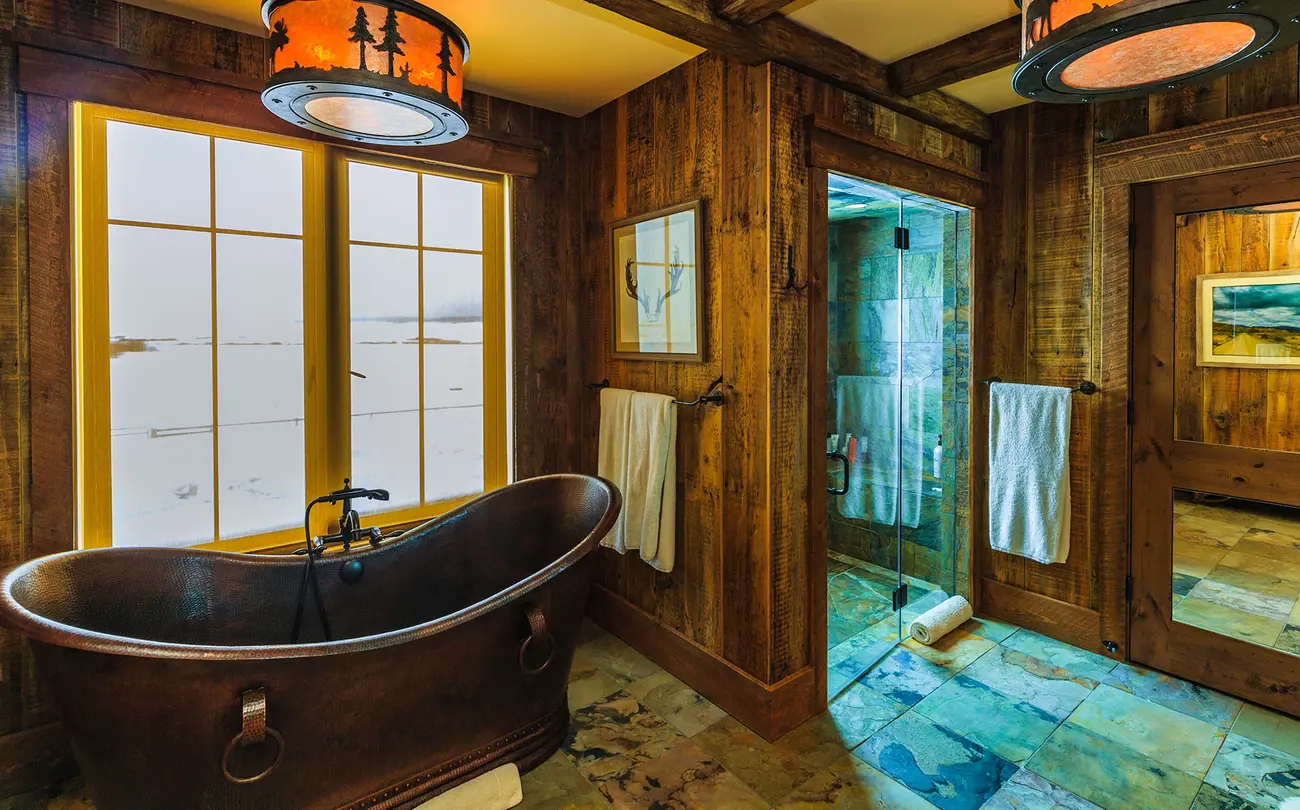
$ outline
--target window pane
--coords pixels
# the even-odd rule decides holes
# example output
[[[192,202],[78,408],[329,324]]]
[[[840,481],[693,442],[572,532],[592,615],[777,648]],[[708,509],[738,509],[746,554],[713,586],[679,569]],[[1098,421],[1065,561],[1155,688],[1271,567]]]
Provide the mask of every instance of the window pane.
[[[300,525],[306,498],[305,466],[302,241],[293,239],[219,235],[217,244],[218,434],[221,537],[228,538]]]
[[[457,496],[480,493],[484,490],[483,387],[483,280],[481,255],[425,252],[424,266],[425,350],[425,445],[426,501],[431,502]]]
[[[389,489],[392,499],[386,504],[366,502],[358,508],[374,512],[420,503],[419,408],[418,257],[415,250],[353,246],[350,253],[351,370],[365,377],[352,376],[352,473],[355,485]]]
[[[107,122],[107,180],[108,214],[110,218],[154,223],[205,227],[211,225],[210,204],[210,139],[206,136],[117,122]]]
[[[418,222],[417,173],[351,162],[349,164],[349,240],[354,241],[377,242],[415,246],[418,242]]]
[[[478,494],[484,491],[484,450],[483,445],[484,425],[483,406],[425,410],[426,439],[426,502],[431,503],[455,497]]]
[[[221,228],[298,235],[302,235],[302,153],[297,150],[222,139],[215,141],[217,226]]]
[[[112,225],[109,230],[109,300],[113,543],[122,546],[155,545],[178,546],[212,540],[213,502],[211,323],[211,238],[209,234]]]
[[[470,250],[483,250],[483,188],[481,183],[425,174],[422,178],[423,184],[423,246]]]

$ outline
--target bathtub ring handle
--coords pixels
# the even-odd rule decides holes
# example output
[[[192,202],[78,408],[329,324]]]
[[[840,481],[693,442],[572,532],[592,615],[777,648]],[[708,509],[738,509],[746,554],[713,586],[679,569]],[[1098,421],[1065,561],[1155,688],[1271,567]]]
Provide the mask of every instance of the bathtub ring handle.
[[[548,631],[545,616],[538,606],[530,604],[524,607],[525,616],[528,622],[530,634],[521,644],[519,652],[519,663],[522,671],[528,675],[537,675],[546,669],[554,658],[556,647],[554,639]],[[528,656],[530,651],[540,639],[545,641],[547,650],[545,660],[538,666],[532,666],[528,664]]]
[[[228,744],[222,757],[222,769],[224,777],[229,781],[236,784],[247,784],[256,782],[270,775],[280,764],[283,759],[284,751],[284,743],[282,735],[272,727],[267,727],[264,732],[277,744],[277,751],[273,762],[258,774],[250,777],[240,777],[233,774],[229,767],[229,758],[237,746],[242,746],[244,741],[242,732],[236,735]]]
[[[241,696],[241,731],[234,736],[225,748],[221,761],[223,776],[229,781],[236,784],[247,784],[259,781],[272,773],[282,763],[285,747],[283,737],[279,732],[266,724],[267,710],[267,701],[265,689],[261,687],[245,691]],[[267,735],[276,743],[276,753],[272,763],[259,773],[250,777],[236,776],[229,767],[230,757],[237,747],[249,747],[266,742]]]

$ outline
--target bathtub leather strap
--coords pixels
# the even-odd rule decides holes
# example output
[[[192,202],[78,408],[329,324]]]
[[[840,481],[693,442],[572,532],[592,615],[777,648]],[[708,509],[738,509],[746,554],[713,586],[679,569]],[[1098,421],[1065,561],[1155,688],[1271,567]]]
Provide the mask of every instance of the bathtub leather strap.
[[[239,744],[244,747],[259,744],[265,740],[267,703],[265,691],[262,687],[245,691],[242,695],[242,725]]]
[[[555,643],[548,630],[545,616],[542,610],[535,604],[528,603],[522,607],[529,626],[529,635],[522,643],[519,653],[519,661],[521,669],[526,675],[537,675],[548,667],[554,657],[555,649]],[[532,666],[528,662],[530,652],[535,654],[543,644],[546,650],[545,658],[539,666]]]

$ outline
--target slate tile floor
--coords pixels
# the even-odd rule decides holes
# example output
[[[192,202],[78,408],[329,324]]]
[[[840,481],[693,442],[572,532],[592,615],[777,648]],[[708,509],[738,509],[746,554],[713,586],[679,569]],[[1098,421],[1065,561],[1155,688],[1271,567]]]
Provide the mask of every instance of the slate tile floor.
[[[892,607],[892,595],[899,582],[898,573],[837,552],[829,552],[827,572],[829,692],[834,695],[850,683],[857,680],[899,640],[901,630],[916,616],[947,598],[947,594],[936,586],[917,577],[903,576],[902,581],[909,587],[909,604],[902,613],[902,622]]]
[[[933,649],[904,641],[862,682],[853,684],[823,713],[773,744],[763,740],[700,695],[610,635],[588,625],[572,674],[570,697],[573,720],[568,742],[560,752],[524,778],[525,810],[598,810],[611,807],[656,810],[775,808],[779,810],[976,810],[1276,810],[1285,798],[1300,797],[1300,722],[1170,677],[1113,661],[1005,624],[975,618]],[[0,802],[0,810],[91,810],[83,789],[75,779],[54,795],[35,794]]]
[[[1179,500],[1175,506],[1174,529],[1174,620],[1300,655],[1300,518],[1234,501],[1219,505]]]

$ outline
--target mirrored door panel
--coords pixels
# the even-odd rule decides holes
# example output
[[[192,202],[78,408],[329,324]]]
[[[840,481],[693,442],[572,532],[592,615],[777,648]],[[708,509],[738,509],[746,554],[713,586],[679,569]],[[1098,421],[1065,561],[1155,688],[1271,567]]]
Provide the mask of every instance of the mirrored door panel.
[[[1131,656],[1143,663],[1299,715],[1300,701],[1293,684],[1300,682],[1300,599],[1300,201],[1300,189],[1269,182],[1278,170],[1263,168],[1136,187],[1134,194],[1133,462]]]
[[[1295,407],[1300,391],[1300,202],[1184,214],[1176,218],[1176,273],[1175,438],[1180,441],[1291,452],[1300,451],[1300,408]]]
[[[1300,656],[1300,509],[1176,489],[1173,508],[1173,581],[1171,604],[1174,621],[1268,648]]]

